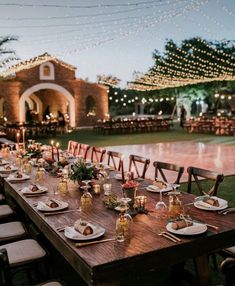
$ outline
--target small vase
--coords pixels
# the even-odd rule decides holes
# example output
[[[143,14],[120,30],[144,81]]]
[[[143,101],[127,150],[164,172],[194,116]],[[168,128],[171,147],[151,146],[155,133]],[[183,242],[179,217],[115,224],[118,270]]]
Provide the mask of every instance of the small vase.
[[[129,203],[130,207],[131,205],[132,207],[135,202],[135,200],[137,189],[138,188],[134,187],[132,188],[124,188],[122,189],[123,193],[123,196],[131,199],[131,202]]]

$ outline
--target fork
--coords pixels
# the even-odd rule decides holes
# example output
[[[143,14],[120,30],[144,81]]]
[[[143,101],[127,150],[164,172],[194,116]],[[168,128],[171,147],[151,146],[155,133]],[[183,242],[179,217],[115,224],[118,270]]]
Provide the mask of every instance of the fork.
[[[157,234],[160,236],[162,236],[176,243],[179,242],[174,238],[165,233],[161,232]]]
[[[163,231],[160,233],[167,235],[171,237],[179,242],[183,241],[182,240],[176,236],[170,233],[170,232]]]
[[[225,215],[231,212],[235,212],[235,208],[228,208],[220,211],[218,211],[218,214],[222,214]]]

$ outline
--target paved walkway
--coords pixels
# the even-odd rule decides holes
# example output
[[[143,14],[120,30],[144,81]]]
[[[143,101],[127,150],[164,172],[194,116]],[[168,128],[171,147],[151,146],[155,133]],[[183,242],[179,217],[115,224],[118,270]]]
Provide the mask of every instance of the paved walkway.
[[[235,145],[210,144],[198,143],[186,141],[183,142],[163,143],[152,144],[138,145],[131,145],[115,146],[107,147],[107,149],[117,151],[123,153],[125,156],[125,168],[129,167],[128,166],[128,158],[129,154],[134,154],[150,158],[151,164],[147,172],[147,177],[154,178],[154,172],[152,164],[156,160],[181,165],[185,167],[185,171],[181,181],[183,182],[187,181],[187,173],[186,171],[188,166],[194,166],[207,169],[216,171],[221,172],[225,175],[231,175],[235,174]],[[167,174],[172,177],[172,174]]]

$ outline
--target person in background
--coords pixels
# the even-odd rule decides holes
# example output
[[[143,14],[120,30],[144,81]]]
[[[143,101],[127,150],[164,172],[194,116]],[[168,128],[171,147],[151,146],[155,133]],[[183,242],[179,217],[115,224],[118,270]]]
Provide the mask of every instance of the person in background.
[[[180,111],[180,125],[183,129],[184,126],[184,123],[186,119],[187,112],[183,105],[182,104]]]

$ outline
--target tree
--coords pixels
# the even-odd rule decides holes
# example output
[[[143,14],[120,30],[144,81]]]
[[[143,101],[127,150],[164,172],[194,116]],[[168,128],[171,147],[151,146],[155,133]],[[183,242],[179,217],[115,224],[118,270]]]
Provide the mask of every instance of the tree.
[[[8,63],[11,61],[18,59],[16,56],[15,51],[9,48],[6,48],[5,45],[13,41],[16,41],[17,39],[17,37],[13,36],[0,36],[0,68],[2,68]]]
[[[107,75],[97,75],[97,83],[102,84],[113,87],[117,87],[119,84],[121,80],[118,78],[114,76],[110,75],[106,76]]]

